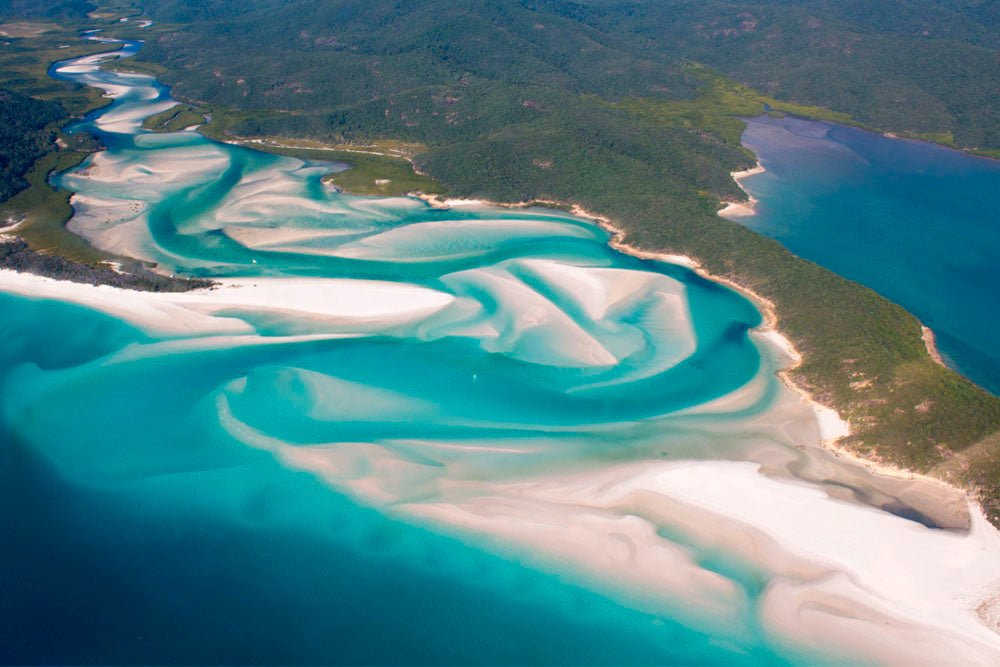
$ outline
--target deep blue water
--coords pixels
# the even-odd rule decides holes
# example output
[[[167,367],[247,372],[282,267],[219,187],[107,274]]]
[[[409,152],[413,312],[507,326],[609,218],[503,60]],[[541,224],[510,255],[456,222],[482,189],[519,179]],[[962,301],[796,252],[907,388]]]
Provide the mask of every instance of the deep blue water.
[[[448,484],[483,485],[557,464],[582,465],[671,455],[672,441],[717,457],[739,451],[739,423],[768,410],[777,390],[773,368],[747,334],[761,316],[745,299],[678,266],[638,260],[608,249],[606,233],[583,221],[542,211],[435,210],[413,199],[380,200],[342,195],[321,186],[319,179],[333,167],[210,142],[192,131],[158,136],[139,129],[140,119],[171,103],[167,89],[148,77],[100,71],[94,58],[54,65],[52,75],[112,90],[116,101],[73,126],[99,134],[109,149],[56,181],[80,194],[71,227],[102,246],[127,249],[173,270],[212,276],[322,277],[331,293],[348,288],[343,279],[403,281],[454,298],[451,307],[413,320],[336,319],[234,308],[185,333],[158,331],[69,303],[0,294],[0,592],[0,663],[662,664],[781,663],[798,655],[760,630],[755,616],[760,584],[744,584],[734,567],[735,622],[721,632],[680,613],[633,604],[625,593],[574,571],[525,563],[519,550],[413,518],[395,505],[448,501]],[[683,420],[671,414],[716,399],[753,381],[763,389],[751,402]],[[566,267],[620,295],[601,312],[552,270]],[[279,229],[320,233],[309,240],[244,245],[237,234]],[[235,321],[251,335],[229,341],[218,333]],[[496,444],[528,442],[514,457],[495,454]],[[309,464],[288,464],[299,451],[314,455]],[[125,58],[139,47],[130,43],[118,55]],[[288,334],[323,334],[306,341]]]
[[[781,550],[766,530],[770,517],[798,504],[809,524],[822,512],[844,526],[870,523],[950,554],[957,536],[878,509],[906,503],[835,460],[816,454],[819,432],[814,414],[774,376],[783,362],[776,348],[751,332],[762,316],[746,298],[681,266],[631,257],[608,247],[608,234],[589,222],[551,211],[465,206],[439,211],[413,198],[358,198],[327,189],[320,178],[340,165],[282,157],[208,140],[192,131],[156,135],[141,129],[141,119],[172,105],[168,89],[147,76],[102,71],[94,57],[54,65],[53,76],[106,89],[115,101],[72,127],[97,133],[109,147],[53,181],[75,193],[70,228],[101,248],[142,257],[169,271],[224,279],[215,291],[174,298],[78,289],[56,301],[9,286],[0,295],[0,644],[0,663],[275,664],[766,664],[843,662],[846,649],[818,638],[793,646],[797,616],[842,621],[850,595],[881,605],[869,554],[881,550],[816,555],[803,544],[762,565],[757,551]],[[606,505],[601,473],[620,465],[636,475],[663,463],[692,480],[692,463],[752,481],[737,501],[761,532],[728,514],[669,511],[669,487]],[[782,613],[792,627],[769,626],[766,608]],[[562,487],[569,473],[582,475],[584,492]],[[132,56],[139,44],[127,44],[115,57]],[[924,577],[919,567],[890,578]]]
[[[207,387],[219,376],[234,377],[262,360],[227,352],[186,360],[187,368],[147,362],[116,371],[103,382],[87,381],[93,392],[82,400],[80,387],[66,389],[77,397],[47,400],[16,420],[47,425],[48,432],[22,441],[6,419],[0,449],[0,510],[5,546],[0,552],[0,662],[13,663],[441,664],[446,663],[708,663],[775,659],[771,651],[759,648],[744,656],[713,646],[712,639],[665,619],[632,611],[596,594],[455,540],[363,508],[306,473],[285,469],[268,453],[249,448],[213,428],[214,406],[204,404]],[[3,318],[0,369],[6,403],[35,376],[73,368],[147,337],[102,315],[73,306],[0,297]],[[265,361],[274,365],[281,357],[269,350]]]
[[[1000,163],[919,141],[896,139],[853,128],[822,122],[763,116],[749,121],[742,143],[755,152],[766,171],[742,180],[743,187],[759,201],[756,215],[738,218],[741,223],[781,242],[793,252],[870,287],[909,310],[935,332],[941,352],[951,366],[993,393],[1000,393],[1000,211],[996,205],[1000,187]]]

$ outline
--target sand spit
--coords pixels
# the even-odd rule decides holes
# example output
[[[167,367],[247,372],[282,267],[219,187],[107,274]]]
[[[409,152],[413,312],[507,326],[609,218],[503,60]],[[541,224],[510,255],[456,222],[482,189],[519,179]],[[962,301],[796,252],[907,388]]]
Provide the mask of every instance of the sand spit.
[[[354,233],[354,230],[343,231],[322,229],[291,229],[279,227],[258,227],[234,225],[230,224],[222,228],[224,234],[235,241],[248,248],[255,249],[268,249],[273,247],[282,248],[293,243],[305,243],[317,240],[336,237]]]
[[[733,179],[738,182],[745,178],[756,174],[763,173],[767,170],[758,162],[755,166],[747,170],[731,172]]]
[[[341,325],[355,321],[365,327],[390,326],[425,317],[449,305],[455,298],[445,293],[413,285],[365,280],[290,278],[245,278],[220,280],[218,287],[176,293],[142,292],[101,285],[82,284],[0,269],[0,291],[34,298],[67,301],[105,312],[148,331],[171,335],[214,334],[254,334],[254,327],[235,313],[281,313],[295,317]]]
[[[454,501],[418,503],[404,508],[412,513],[486,536],[501,537],[562,561],[575,562],[583,574],[608,584],[607,571],[621,575],[621,583],[642,608],[665,604],[662,598],[695,600],[685,613],[701,620],[722,609],[716,623],[734,622],[745,605],[729,582],[693,567],[692,554],[659,536],[660,529],[683,535],[696,548],[737,554],[770,581],[758,605],[765,627],[779,638],[863,659],[895,664],[994,664],[1000,654],[1000,637],[981,620],[978,610],[991,604],[1000,587],[1000,536],[979,512],[974,513],[970,532],[962,534],[930,529],[879,510],[833,500],[813,485],[761,476],[759,464],[731,461],[646,461],[478,487],[478,494],[463,488]],[[731,627],[724,634],[739,633]]]
[[[750,196],[747,202],[728,202],[725,207],[719,210],[718,215],[728,218],[743,217],[757,214],[755,208],[758,200]]]
[[[757,212],[755,208],[759,201],[747,193],[747,202],[727,202],[725,207],[718,212],[718,215],[731,219],[753,215]],[[742,179],[765,172],[765,168],[758,162],[756,166],[747,170],[731,172],[732,178],[739,184]]]
[[[921,324],[922,338],[928,353],[933,360],[940,365],[946,367],[946,365],[936,345],[936,339],[933,330]]]

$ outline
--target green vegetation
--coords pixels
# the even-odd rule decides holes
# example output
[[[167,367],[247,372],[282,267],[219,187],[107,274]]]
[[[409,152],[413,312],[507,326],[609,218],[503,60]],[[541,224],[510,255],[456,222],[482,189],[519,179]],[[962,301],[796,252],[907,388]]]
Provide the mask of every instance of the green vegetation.
[[[67,116],[77,116],[110,103],[100,90],[60,81],[48,76],[48,67],[53,62],[79,56],[111,50],[114,46],[93,42],[85,42],[79,39],[76,31],[52,24],[52,30],[33,36],[6,39],[6,43],[0,42],[0,87],[37,99],[61,104]]]
[[[178,291],[211,286],[212,281],[166,277],[154,273],[139,261],[99,251],[64,226],[72,214],[68,193],[50,186],[49,176],[80,164],[90,153],[100,148],[100,143],[87,133],[63,134],[58,129],[72,119],[111,102],[99,90],[58,81],[48,75],[48,66],[55,61],[110,50],[114,45],[80,41],[78,34],[81,29],[116,25],[120,12],[82,25],[80,11],[92,11],[93,5],[72,1],[53,5],[46,14],[31,3],[0,3],[0,15],[57,17],[75,16],[76,21],[64,20],[63,24],[37,22],[32,24],[16,23],[18,30],[7,29],[8,38],[0,44],[0,229],[15,224],[16,239],[0,242],[0,267],[80,282],[151,291]],[[132,5],[129,16],[142,12]]]
[[[415,172],[411,159],[414,148],[422,148],[416,145],[399,142],[379,142],[369,145],[340,145],[332,146],[306,140],[259,138],[252,142],[242,141],[227,135],[226,140],[247,145],[257,150],[309,160],[319,160],[344,163],[349,168],[326,175],[323,180],[342,191],[352,194],[379,196],[395,196],[415,192],[430,194],[445,194],[447,189],[429,176]],[[219,125],[209,131],[218,132]]]
[[[572,212],[573,206],[565,203],[542,200],[534,200],[527,203],[527,207],[546,208],[568,212]]]
[[[903,133],[896,135],[903,138],[911,138],[940,144],[951,147],[956,147],[954,137],[951,132],[926,132],[922,133]]]
[[[334,144],[400,140],[427,146],[412,157],[420,169],[448,186],[451,194],[512,202],[538,200],[576,204],[615,220],[633,246],[692,255],[714,274],[734,280],[773,301],[782,328],[804,354],[805,362],[791,373],[795,381],[851,419],[855,432],[846,444],[863,453],[984,488],[988,502],[1000,507],[1000,464],[976,463],[997,458],[998,446],[989,439],[1000,430],[1000,400],[929,359],[916,318],[870,290],[794,256],[779,244],[715,215],[719,200],[745,198],[729,174],[754,162],[739,142],[743,116],[785,113],[894,131],[958,146],[1000,150],[1000,105],[986,91],[997,90],[995,19],[954,1],[927,8],[904,0],[863,3],[811,0],[734,3],[720,1],[476,2],[458,9],[445,2],[341,2],[322,10],[309,0],[292,5],[262,0],[231,9],[214,0],[192,4],[176,0],[148,8],[159,18],[192,23],[142,50],[140,58],[170,70],[162,76],[182,99],[212,106],[213,120],[204,133],[224,139],[291,137]],[[931,15],[935,34],[924,35]]]
[[[857,122],[901,134],[951,132],[958,147],[1000,149],[1000,68],[997,60],[1000,49],[1000,17],[996,3],[977,0],[764,0],[737,2],[733,0],[664,0],[650,4],[622,0],[570,3],[557,0],[536,0],[534,7],[576,17],[593,29],[620,34],[622,40],[640,44],[649,51],[659,51],[712,66],[734,79],[776,98],[849,113]]]
[[[456,196],[576,204],[615,220],[633,246],[694,256],[711,272],[745,285],[773,302],[782,328],[804,354],[804,364],[791,372],[795,381],[851,419],[855,432],[846,444],[861,452],[981,488],[993,521],[1000,521],[1000,400],[929,359],[915,318],[870,290],[796,257],[779,244],[715,215],[721,199],[743,199],[729,172],[752,165],[753,157],[739,145],[743,115],[786,113],[862,125],[993,154],[1000,151],[1000,76],[1000,18],[977,2],[897,0],[760,0],[756,2],[669,0],[646,4],[627,0],[475,0],[458,6],[443,1],[255,0],[237,4],[216,0],[162,0],[144,6],[156,21],[138,58],[115,66],[158,74],[189,106],[207,110],[211,120],[199,130],[212,139],[253,143],[262,150],[352,162],[355,168],[329,177],[334,184],[377,195],[433,187],[409,169],[409,160]],[[33,58],[65,57],[38,51]]]
[[[127,59],[114,59],[105,61],[101,65],[101,69],[111,71],[129,72],[154,76],[159,76],[165,73],[166,69],[154,63],[147,63],[137,62],[132,58]]]
[[[82,18],[96,7],[87,0],[58,0],[40,3],[35,0],[0,0],[0,17],[19,18],[36,18],[49,19]]]
[[[284,115],[271,112],[249,112],[232,109],[221,105],[207,107],[209,111],[205,115],[207,123],[198,128],[198,132],[210,139],[222,142],[232,142],[239,136],[230,130],[235,126],[254,123],[268,118]]]
[[[48,127],[63,117],[64,113],[61,105],[37,100],[0,88],[0,203],[28,185],[23,176],[37,158],[57,149],[55,132]]]
[[[0,221],[19,221],[18,233],[33,249],[58,254],[74,260],[92,263],[109,257],[64,228],[72,212],[68,201],[69,193],[55,190],[47,181],[50,173],[67,169],[80,163],[89,153],[100,148],[99,143],[87,134],[62,135],[57,129],[74,116],[80,116],[109,102],[98,90],[55,80],[46,73],[52,61],[109,50],[109,45],[83,42],[77,38],[77,30],[47,23],[48,31],[10,40],[0,47],[0,85],[6,89],[0,95],[0,117],[4,159],[3,188],[0,192]]]
[[[69,203],[70,192],[56,189],[47,183],[50,174],[74,167],[87,157],[88,152],[64,150],[49,154],[38,160],[26,177],[29,187],[0,205],[0,220],[10,220],[19,223],[16,233],[34,250],[59,255],[73,261],[92,264],[102,261],[122,259],[97,250],[82,238],[66,229],[65,224],[72,215],[72,208]]]
[[[1000,149],[974,149],[970,151],[974,154],[998,160],[1000,160]]]
[[[333,151],[329,156],[350,164],[352,168],[326,176],[323,180],[348,193],[367,195],[400,195],[417,191],[429,194],[443,194],[448,190],[427,176],[415,173],[411,164],[404,160],[355,151]]]
[[[989,3],[954,0],[755,0],[664,0],[653,3],[630,0],[478,0],[459,7],[443,1],[409,2],[372,1],[362,8],[354,2],[256,0],[233,7],[221,0],[162,0],[146,8],[159,21],[185,22],[169,37],[149,44],[141,58],[169,67],[168,80],[185,98],[243,109],[295,112],[303,116],[286,127],[302,135],[320,132],[327,112],[433,85],[452,98],[464,97],[463,90],[484,82],[553,88],[615,101],[628,97],[678,100],[694,98],[700,82],[685,71],[683,63],[700,62],[747,86],[784,103],[835,110],[864,125],[900,134],[951,133],[957,147],[1000,150],[1000,69],[996,66],[1000,41],[1000,19]]]
[[[691,65],[686,70],[702,82],[694,99],[674,101],[651,98],[626,98],[619,103],[623,108],[642,117],[659,123],[714,133],[733,146],[739,146],[742,133],[745,127],[741,117],[755,117],[767,113],[784,115],[789,114],[801,117],[847,124],[857,124],[849,115],[817,107],[796,104],[778,100],[743,86],[702,65]]]
[[[212,287],[217,283],[204,279],[190,279],[170,277],[154,273],[137,262],[103,262],[93,265],[74,262],[63,257],[34,251],[21,239],[0,241],[0,267],[13,270],[80,283],[109,285],[125,289],[159,292],[177,292]]]
[[[343,191],[352,194],[382,196],[402,195],[411,192],[421,192],[429,194],[443,194],[448,190],[432,178],[416,172],[412,164],[413,156],[426,150],[426,146],[416,143],[394,140],[382,140],[361,144],[328,144],[310,139],[263,136],[256,136],[252,144],[240,139],[232,127],[266,126],[270,120],[284,116],[284,114],[264,112],[250,113],[219,107],[211,107],[210,112],[205,115],[210,121],[197,130],[207,137],[219,141],[243,143],[258,150],[307,159],[341,162],[350,165],[349,169],[330,174],[323,180]]]
[[[74,150],[61,150],[46,155],[37,161],[27,176],[29,187],[0,205],[0,220],[11,221],[17,225],[14,232],[18,238],[0,242],[0,267],[81,283],[105,284],[128,289],[175,292],[214,286],[211,280],[169,277],[154,273],[140,261],[107,253],[95,248],[64,226],[72,213],[68,192],[51,187],[47,181],[49,174],[74,167],[88,156],[89,152]]]
[[[390,149],[382,145],[349,146],[345,145],[334,147],[319,145],[306,141],[263,139],[248,145],[258,150],[310,160],[319,160],[345,163],[349,168],[326,175],[323,180],[344,192],[361,195],[384,196],[395,196],[415,192],[430,194],[444,194],[448,190],[435,180],[423,174],[417,173],[409,159],[409,151]]]
[[[172,108],[144,119],[142,127],[146,129],[161,132],[177,132],[194,125],[199,125],[205,122],[205,113],[190,106],[179,104]]]

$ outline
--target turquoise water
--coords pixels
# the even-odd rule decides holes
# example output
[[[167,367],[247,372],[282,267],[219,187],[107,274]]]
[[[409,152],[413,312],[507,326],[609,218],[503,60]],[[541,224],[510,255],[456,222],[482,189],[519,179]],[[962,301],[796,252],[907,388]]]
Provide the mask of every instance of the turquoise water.
[[[1000,189],[1000,161],[979,158],[924,142],[895,139],[844,126],[792,118],[773,119],[765,116],[749,121],[742,143],[755,152],[766,172],[743,179],[744,188],[760,201],[755,216],[739,218],[740,223],[779,241],[795,253],[872,288],[912,312],[935,332],[940,350],[950,365],[993,393],[1000,393],[1000,313],[996,306],[1000,285],[1000,216],[996,209],[996,194]]]
[[[725,595],[716,618],[695,612],[707,598],[636,594],[611,571],[587,569],[590,544],[577,534],[565,560],[538,559],[535,548],[446,521],[431,521],[429,511],[495,497],[497,486],[555,471],[584,471],[615,463],[688,459],[742,460],[765,446],[792,461],[805,461],[790,433],[797,414],[766,422],[783,391],[775,377],[776,355],[749,335],[761,316],[746,299],[679,266],[634,258],[609,249],[605,232],[584,221],[549,211],[459,207],[439,211],[411,198],[376,199],[343,195],[323,186],[321,176],[340,166],[276,156],[210,141],[191,131],[161,135],[140,131],[140,119],[170,105],[168,90],[149,77],[100,71],[97,57],[54,65],[53,75],[110,90],[116,101],[76,125],[99,134],[109,148],[56,180],[76,193],[71,228],[101,247],[143,257],[174,273],[258,279],[260,286],[219,287],[221,298],[304,277],[317,302],[349,303],[320,313],[287,299],[265,309],[237,299],[225,307],[190,306],[188,328],[163,328],[131,313],[110,314],[65,302],[0,294],[0,518],[7,548],[0,550],[0,650],[10,663],[755,664],[819,659],[783,643],[761,625],[760,608],[770,574],[715,544],[703,544],[680,518],[651,521],[648,534],[714,574]],[[630,543],[625,530],[640,519],[627,508],[612,517],[611,539]],[[501,516],[506,507],[487,505],[486,516]]]

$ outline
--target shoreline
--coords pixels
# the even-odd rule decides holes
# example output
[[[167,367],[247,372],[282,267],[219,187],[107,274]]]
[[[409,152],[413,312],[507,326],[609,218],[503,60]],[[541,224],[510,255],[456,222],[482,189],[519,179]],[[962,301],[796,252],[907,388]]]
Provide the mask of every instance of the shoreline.
[[[710,273],[696,259],[686,255],[645,250],[622,241],[626,233],[609,218],[589,211],[577,204],[571,204],[569,211],[571,215],[592,221],[611,235],[607,243],[611,248],[638,258],[669,262],[687,267],[703,278],[730,288],[751,301],[762,315],[762,323],[754,331],[769,338],[771,342],[788,354],[792,364],[776,372],[783,384],[794,392],[813,410],[821,430],[821,444],[832,456],[845,459],[862,466],[875,474],[890,478],[925,482],[961,494],[973,508],[981,509],[971,490],[939,478],[909,470],[879,459],[863,456],[839,444],[841,440],[851,434],[851,424],[834,408],[824,404],[792,378],[792,373],[802,362],[802,356],[792,341],[781,332],[775,306],[771,300],[728,278]],[[410,196],[421,200],[434,208],[445,209],[455,206],[494,206],[511,209],[529,208],[538,204],[565,206],[563,202],[539,199],[519,202],[496,202],[484,199],[441,198],[423,193],[409,193]],[[732,172],[735,181],[766,170],[758,164],[758,166],[741,172]],[[944,367],[943,360],[933,359]]]
[[[752,551],[755,565],[776,572],[774,585],[764,598],[762,620],[769,633],[798,647],[821,645],[830,636],[860,660],[889,660],[896,656],[917,657],[924,650],[939,659],[955,651],[971,663],[985,657],[992,646],[967,614],[992,615],[996,592],[973,588],[974,571],[970,566],[962,577],[944,577],[926,593],[924,587],[899,584],[879,573],[892,570],[878,548],[854,548],[848,541],[830,552],[813,544],[837,539],[837,530],[826,530],[817,515],[844,527],[862,519],[868,536],[883,534],[915,540],[914,546],[938,546],[943,556],[978,556],[973,547],[996,544],[996,532],[980,532],[986,521],[979,510],[959,549],[948,548],[949,538],[900,526],[897,518],[859,506],[827,505],[827,494],[790,481],[761,477],[759,463],[723,461],[642,461],[596,471],[511,481],[484,488],[482,495],[447,497],[403,507],[416,517],[512,544],[511,549],[534,567],[558,571],[566,560],[575,568],[563,576],[605,588],[613,596],[623,592],[630,604],[648,612],[683,613],[695,623],[710,623],[737,603],[722,579],[702,572],[679,551],[656,540],[655,519],[676,520],[698,534],[701,545]],[[106,307],[140,318],[139,307],[147,307],[164,322],[177,327],[179,314],[187,319],[177,333],[208,333],[190,343],[192,349],[208,345],[284,343],[293,340],[318,340],[337,334],[317,331],[290,338],[262,339],[232,319],[231,306],[274,308],[313,318],[393,314],[382,325],[398,324],[398,304],[406,303],[416,317],[425,312],[413,298],[425,294],[427,311],[444,304],[439,298],[422,290],[387,287],[388,293],[344,278],[335,292],[356,292],[355,297],[319,309],[314,303],[319,290],[327,294],[330,279],[232,278],[210,294],[159,296],[138,295],[126,300],[115,288],[85,287],[47,279],[27,280],[13,272],[0,272],[0,282],[28,283],[26,291],[37,293],[39,284],[94,304],[95,297]],[[646,251],[623,242],[624,233],[608,219],[575,205],[571,213],[594,221],[610,232],[609,247],[640,257],[682,264],[707,279],[728,286],[752,301],[761,313],[763,323],[753,329],[789,355],[792,365],[777,372],[782,382],[809,399],[785,374],[801,362],[801,354],[780,332],[773,302],[728,279],[712,275],[691,257]],[[945,636],[917,649],[907,644],[909,627]],[[942,621],[930,622],[920,612],[925,600],[942,604]],[[907,564],[916,577],[932,569],[912,565],[926,561],[916,548]],[[824,435],[819,402],[809,400],[821,428],[821,447],[837,450]],[[582,534],[593,540],[583,554],[565,545],[578,544]],[[601,577],[609,565],[622,574],[613,584]],[[816,608],[803,620],[796,610],[812,604]],[[633,506],[654,520],[635,517]],[[903,604],[902,612],[892,613],[891,603]],[[683,600],[679,604],[663,598],[671,594]],[[464,200],[467,207],[484,204],[476,200]],[[964,609],[964,599],[972,601],[972,611]],[[984,568],[982,556],[971,564]],[[700,604],[683,603],[686,595]],[[378,307],[379,296],[391,297]],[[873,474],[892,474],[879,468]]]
[[[578,205],[573,205],[568,212],[573,215],[590,220],[609,233],[610,237],[607,241],[609,247],[636,257],[664,261],[685,266],[706,279],[727,286],[751,301],[761,314],[763,323],[752,330],[766,337],[768,342],[784,351],[790,359],[791,364],[775,372],[781,381],[801,396],[813,411],[820,427],[821,447],[830,449],[836,457],[839,449],[836,444],[845,435],[850,433],[850,424],[839,416],[836,411],[821,404],[802,388],[797,386],[789,373],[802,363],[802,356],[791,341],[778,330],[779,321],[774,303],[749,289],[729,279],[711,274],[696,260],[689,256],[646,251],[624,242],[625,232],[617,227],[609,218],[591,213]],[[245,298],[236,300],[245,306],[253,307],[258,305],[255,293],[263,296],[263,301],[279,308],[283,306],[291,311],[306,315],[310,317],[341,316],[348,311],[355,314],[364,307],[367,316],[377,316],[380,312],[370,313],[375,295],[371,290],[358,290],[357,298],[333,308],[321,311],[311,309],[295,308],[296,304],[287,300],[287,295],[276,303],[271,300],[278,294],[266,295],[263,287],[270,282],[267,278],[239,278],[222,285],[217,293],[208,298],[201,294],[193,294],[183,297],[158,298],[157,301],[169,301],[172,312],[162,314],[176,320],[174,307],[183,307],[187,310],[195,310],[198,315],[216,320],[226,318],[226,310],[211,302],[216,301],[231,305],[233,296]],[[807,608],[811,605],[818,607],[824,606],[838,610],[839,606],[844,604],[844,598],[850,600],[850,593],[837,588],[828,594],[816,593],[813,598],[806,598],[804,603],[791,599],[782,608],[788,610],[788,616],[775,617],[773,610],[768,622],[770,626],[786,630],[788,635],[794,635],[794,631],[788,629],[793,627],[802,620],[790,617],[800,605]],[[441,199],[433,195],[415,196],[437,208],[449,208],[453,206],[494,206],[513,209],[530,207],[542,204],[562,205],[557,202],[542,200],[535,200],[511,204],[505,204],[483,200]],[[294,297],[302,299],[306,306],[315,298],[310,289],[323,287],[317,284],[310,288],[311,283],[306,279],[302,279],[298,284],[286,278],[279,278],[284,284],[272,283],[276,287],[292,287]],[[736,472],[729,477],[720,477],[720,479],[732,479],[735,483],[741,480],[752,479],[756,483],[755,473],[750,472],[739,466],[720,466]],[[876,640],[872,638],[870,644],[863,635],[857,642],[862,655],[871,655]],[[667,490],[671,487],[659,487],[657,483],[652,483],[647,486],[640,485],[635,488],[637,493],[654,493]],[[420,292],[408,292],[396,294],[399,301],[415,307],[414,299]],[[646,534],[645,524],[638,525],[632,518],[628,517],[629,526],[635,525],[635,542],[641,544],[639,538]],[[836,535],[836,531],[824,531],[822,523],[815,521],[815,517],[810,517],[805,525],[812,525],[818,534]],[[609,544],[619,541],[623,525],[615,525],[611,528]],[[681,507],[687,499],[683,494],[684,488],[679,488],[673,501]],[[678,573],[670,568],[657,568],[660,576],[672,575],[676,577]],[[759,535],[768,536],[762,531],[747,531],[750,541],[757,540]],[[860,605],[853,620],[860,621],[864,616],[867,610]],[[529,514],[523,524],[529,526],[538,521],[539,516]],[[703,469],[707,472],[715,472],[716,464],[701,464],[698,470]],[[745,517],[737,515],[731,517],[719,514],[734,522],[747,521]],[[873,470],[874,474],[892,475],[891,471],[882,469],[876,466]],[[851,633],[848,627],[846,632],[842,631],[837,637],[847,643],[851,643],[845,638]],[[438,305],[438,301],[432,298],[426,302],[426,307],[432,309]],[[827,438],[828,431],[832,428],[834,434],[839,427],[846,432]],[[734,179],[740,174],[740,178],[759,171],[733,172]],[[563,517],[553,516],[554,529],[563,527],[559,522]],[[623,502],[620,497],[613,497],[606,500],[609,504]],[[572,545],[575,535],[569,534],[563,544]],[[667,464],[669,468],[663,469],[663,474],[667,475],[675,468],[675,464]],[[306,294],[294,294],[296,287],[306,287]],[[600,511],[603,499],[598,499],[593,504]],[[794,500],[802,497],[790,491],[788,497]],[[911,648],[909,655],[918,655],[920,648]],[[794,568],[789,568],[789,577],[793,577],[798,573]],[[540,500],[550,500],[544,497],[544,489],[537,494]],[[387,300],[386,309],[396,312],[395,308]],[[798,554],[803,562],[809,562],[808,555]],[[780,587],[789,585],[778,580],[778,592],[783,591]],[[233,325],[231,329],[234,334],[240,333],[241,329]],[[682,477],[690,478],[691,474],[677,475],[679,485]],[[201,319],[191,321],[191,326],[198,326]],[[223,289],[233,289],[228,295],[222,292]],[[767,488],[779,489],[784,487],[771,485]],[[920,551],[914,550],[916,557],[921,558]],[[691,523],[696,523],[699,517],[692,517]],[[705,487],[695,489],[700,493],[704,491]],[[963,490],[959,490],[964,498],[967,493]],[[738,508],[739,503],[728,503]],[[644,468],[646,464],[640,462],[640,468]],[[756,201],[751,198],[751,208]],[[699,511],[696,504],[692,511]],[[529,507],[532,513],[538,509]],[[787,618],[787,627],[782,621]],[[625,542],[630,539],[626,533]],[[849,543],[845,543],[845,548],[849,548]],[[795,502],[787,503],[794,507]],[[568,548],[570,553],[576,549]],[[657,478],[650,481],[659,482]],[[944,484],[940,480],[933,481]],[[137,299],[147,299],[141,296]],[[817,574],[817,581],[821,580]],[[743,545],[737,544],[737,548]],[[874,625],[872,621],[866,621]],[[639,581],[640,586],[644,583]]]
[[[970,509],[972,525],[961,537],[917,529],[896,517],[860,504],[831,503],[826,491],[761,474],[761,464],[751,461],[639,461],[487,483],[458,482],[457,493],[403,504],[400,508],[414,517],[482,536],[539,569],[560,572],[563,577],[623,598],[641,612],[681,614],[688,622],[710,625],[724,618],[738,625],[739,617],[723,615],[739,605],[738,591],[687,557],[686,552],[658,539],[655,527],[659,521],[689,527],[700,549],[745,550],[754,566],[775,572],[775,584],[763,598],[763,625],[778,640],[800,648],[820,645],[832,633],[857,660],[911,658],[926,650],[941,659],[957,650],[965,661],[978,662],[997,641],[984,635],[998,602],[992,582],[983,582],[982,591],[973,585],[988,564],[980,546],[998,554],[1000,536],[990,528],[979,508]],[[388,316],[382,327],[399,323],[399,304],[405,304],[416,318],[445,304],[443,298],[423,288],[367,285],[367,281],[340,279],[338,304],[315,305],[317,293],[329,294],[329,279],[237,278],[208,293],[172,295],[136,295],[110,287],[86,286],[0,270],[0,288],[20,288],[38,298],[53,297],[121,313],[148,326],[153,315],[190,340],[164,343],[193,351],[234,344],[259,345],[324,340],[351,334],[317,330],[273,338],[261,337],[233,317],[232,306],[274,308],[312,318]],[[907,551],[915,556],[901,564],[913,575],[899,582],[881,574],[896,567],[872,538],[859,548],[839,540],[837,527],[854,527],[859,520],[865,535],[888,535],[969,563],[962,576],[944,577],[929,588],[908,584],[938,566],[918,548]],[[916,650],[907,643],[909,627],[942,634],[941,639]],[[271,451],[312,472],[307,451],[291,445]],[[941,621],[926,617],[924,600],[943,604]],[[818,606],[803,623],[796,611],[802,604]],[[833,521],[834,530],[827,530],[817,516]],[[617,575],[613,581],[604,574],[610,566]],[[585,538],[588,550],[573,549]]]
[[[764,334],[773,331],[777,346],[786,350],[792,363],[777,374],[782,382],[802,397],[812,408],[823,431],[822,443],[835,453],[847,454],[847,450],[837,445],[840,440],[851,433],[851,424],[830,407],[823,405],[815,396],[795,382],[790,373],[802,363],[802,356],[791,341],[780,332],[774,303],[741,284],[727,278],[711,274],[694,258],[677,254],[650,252],[624,242],[625,233],[609,218],[588,211],[577,203],[569,207],[570,214],[593,221],[612,236],[607,240],[610,247],[633,256],[684,265],[706,279],[726,286],[749,299],[762,314],[763,322],[756,330]],[[484,200],[453,198],[421,193],[410,194],[435,208],[468,205],[483,205],[514,209],[542,205],[549,205],[565,211],[565,203],[546,199],[535,199],[523,202],[507,203]],[[753,215],[757,200],[744,191],[748,198],[746,203],[730,203],[717,213],[733,215]],[[731,177],[742,189],[741,180],[766,171],[759,160],[749,169],[731,172]],[[880,462],[858,457],[852,453],[852,458],[858,458],[876,470],[895,475],[899,474],[899,468],[890,468]],[[256,139],[231,142],[245,145],[282,144],[276,140]],[[928,343],[928,350],[934,360],[944,365],[934,346],[932,353],[933,343]],[[399,156],[409,162],[415,173],[422,174],[410,156]],[[351,152],[381,154],[377,151],[368,151],[360,147]],[[968,490],[960,489],[964,494],[969,495]]]
[[[762,619],[774,636],[803,647],[820,645],[833,652],[845,651],[860,660],[907,664],[933,653],[933,664],[979,663],[996,650],[997,640],[990,620],[997,603],[992,561],[983,551],[997,552],[1000,538],[980,511],[973,512],[969,531],[960,537],[909,529],[896,518],[861,507],[829,506],[824,496],[788,480],[760,479],[760,465],[751,461],[632,461],[595,470],[579,470],[491,483],[476,492],[402,505],[415,515],[493,540],[502,539],[524,554],[520,557],[548,568],[570,559],[582,577],[598,577],[610,567],[624,574],[610,589],[624,592],[640,609],[649,603],[669,605],[677,594],[702,602],[715,599],[728,609],[726,592],[710,577],[696,577],[685,554],[668,548],[655,537],[659,522],[686,525],[696,546],[742,552],[747,561],[776,574],[773,585],[762,596]],[[875,538],[856,545],[840,540],[841,531],[854,529],[912,547],[890,559]],[[959,558],[970,567],[960,575],[923,584],[939,564],[924,555],[932,551],[945,558]],[[695,605],[681,608],[693,619],[713,608]],[[913,627],[932,633],[934,640],[914,643]],[[589,542],[583,551],[565,546],[579,542],[585,534]],[[827,522],[841,530],[823,530]],[[708,622],[727,618],[721,613]],[[898,568],[908,575],[895,577]],[[963,659],[948,659],[959,652]]]
[[[726,205],[717,212],[718,215],[727,218],[732,218],[750,216],[756,214],[756,206],[760,201],[751,196],[743,190],[747,197],[747,201],[722,201]],[[741,180],[747,177],[766,172],[765,168],[758,161],[754,167],[746,170],[730,172],[732,179],[739,185]]]
[[[921,324],[922,338],[928,353],[934,361],[943,367],[948,368],[937,346],[935,334],[932,329]]]

